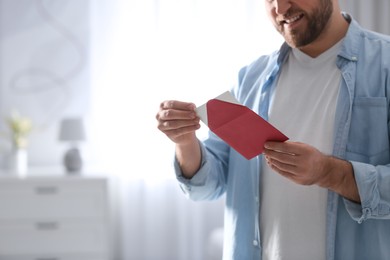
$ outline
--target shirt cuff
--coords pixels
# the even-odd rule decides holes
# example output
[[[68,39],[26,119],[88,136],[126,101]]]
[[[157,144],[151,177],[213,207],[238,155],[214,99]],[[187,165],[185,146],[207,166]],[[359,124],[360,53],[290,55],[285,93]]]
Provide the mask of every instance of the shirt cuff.
[[[380,196],[378,186],[377,178],[378,174],[377,170],[375,166],[363,163],[355,162],[351,162],[354,172],[355,180],[357,184],[359,194],[361,202],[360,204],[346,199],[344,199],[345,204],[346,208],[349,213],[351,217],[359,223],[371,218],[380,218],[383,212],[379,212],[380,204]]]
[[[204,146],[201,142],[200,144],[201,152],[201,164],[200,168],[193,177],[189,179],[189,178],[184,177],[176,156],[174,158],[174,168],[177,180],[178,180],[183,191],[187,194],[191,191],[192,187],[197,187],[204,186],[206,182],[207,178],[207,172],[205,168],[206,162],[206,156],[207,154]]]

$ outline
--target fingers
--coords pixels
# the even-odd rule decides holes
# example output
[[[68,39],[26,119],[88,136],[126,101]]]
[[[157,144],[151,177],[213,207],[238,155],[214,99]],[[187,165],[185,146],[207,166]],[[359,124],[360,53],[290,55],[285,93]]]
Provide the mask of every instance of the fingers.
[[[279,142],[267,141],[264,146],[266,150],[271,151],[275,151],[281,153],[295,155],[299,155],[300,151],[299,146],[300,143],[296,143],[285,141],[287,142]]]
[[[159,129],[161,130],[168,131],[176,129],[189,127],[194,126],[199,124],[199,120],[198,118],[194,118],[194,120],[188,120],[184,119],[180,120],[177,119],[173,120],[160,120],[158,126]]]
[[[196,124],[194,125],[183,127],[167,130],[162,130],[167,136],[174,140],[175,140],[182,136],[192,133],[200,128],[200,124]]]
[[[157,112],[156,117],[158,124],[157,128],[166,135],[172,140],[176,143],[181,143],[191,141],[194,139],[194,132],[200,128],[200,120],[195,111],[196,107],[195,104],[191,103],[173,100],[169,100],[161,103],[158,113]]]
[[[166,100],[168,101],[163,101],[160,105],[160,109],[164,110],[167,109],[185,110],[189,110],[194,111],[196,107],[195,104],[186,102],[179,101],[173,100]]]
[[[299,184],[306,185],[311,185],[320,181],[326,174],[324,171],[324,160],[327,157],[315,148],[307,144],[296,142],[266,142],[264,153],[268,165],[275,171]]]
[[[275,155],[266,155],[266,159],[269,166],[275,170],[280,171],[286,172],[295,173],[297,169],[295,158],[293,158],[293,155],[283,155],[279,156]],[[292,158],[287,158],[290,157]]]
[[[160,110],[156,116],[156,119],[160,121],[179,120],[192,120],[197,118],[196,112],[187,110],[186,111],[182,110],[168,109],[164,109],[166,110]]]
[[[183,102],[179,101],[174,101],[170,100],[172,101],[165,101],[160,104],[160,109],[156,116],[156,119],[161,121],[170,120],[177,120],[184,119],[188,120],[195,119],[197,116],[195,110],[196,106],[192,103]]]
[[[288,152],[281,150],[273,150],[265,148],[264,152],[267,158],[270,159],[272,158],[273,159],[285,164],[289,164],[290,165],[295,164],[298,155]]]
[[[267,164],[270,168],[284,177],[289,179],[296,183],[306,185],[311,184],[311,181],[306,181],[304,173],[302,170],[301,166],[296,158],[297,156],[292,154],[288,154],[279,152],[275,152],[270,150],[266,153],[267,155],[265,156]]]
[[[266,142],[264,151],[265,157],[270,167],[279,172],[286,172],[295,173],[297,169],[297,163],[298,165],[300,155],[298,150],[295,146],[288,142]]]

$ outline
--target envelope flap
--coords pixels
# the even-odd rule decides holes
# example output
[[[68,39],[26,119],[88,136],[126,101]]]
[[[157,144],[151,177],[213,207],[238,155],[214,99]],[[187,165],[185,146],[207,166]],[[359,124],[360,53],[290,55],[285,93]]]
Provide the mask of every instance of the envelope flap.
[[[216,99],[211,99],[206,103],[207,109],[208,125],[210,129],[215,129],[222,126],[227,123],[236,118],[244,114],[248,111],[247,107],[237,104],[235,104]]]

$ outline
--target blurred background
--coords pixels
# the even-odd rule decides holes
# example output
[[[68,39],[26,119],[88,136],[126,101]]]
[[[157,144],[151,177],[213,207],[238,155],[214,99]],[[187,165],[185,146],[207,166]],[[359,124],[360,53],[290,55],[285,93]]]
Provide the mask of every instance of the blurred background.
[[[13,236],[16,244],[0,247],[0,259],[27,259],[194,260],[221,259],[221,252],[224,201],[192,202],[184,197],[174,177],[172,168],[173,144],[157,130],[155,116],[163,99],[174,99],[193,102],[199,105],[229,89],[235,84],[238,70],[262,54],[267,54],[279,47],[283,40],[272,27],[265,13],[263,0],[54,0],[0,0],[0,169],[0,212],[6,209],[15,213],[0,216],[0,245],[2,241],[1,232]],[[87,196],[81,191],[95,180],[102,181],[103,188],[95,191],[101,195],[90,204],[101,210],[100,214],[104,231],[95,233],[102,238],[96,246],[105,249],[95,253],[92,246],[65,249],[58,245],[72,238],[72,227],[80,224],[66,212],[57,214],[56,208],[72,204],[57,188],[68,189],[71,199],[79,201]],[[389,0],[340,0],[342,7],[364,26],[376,31],[390,35]],[[28,228],[29,219],[13,206],[15,197],[32,212],[37,211],[44,212],[44,203],[52,203],[53,208],[47,209],[51,218],[43,214],[31,216],[36,232]],[[18,236],[28,237],[36,246],[22,246]],[[52,241],[54,250],[45,252],[44,241]],[[197,135],[203,139],[207,130],[204,125]],[[31,194],[24,190],[30,184],[37,193]],[[54,194],[52,199],[42,198],[42,194]],[[70,147],[73,152],[63,159]]]

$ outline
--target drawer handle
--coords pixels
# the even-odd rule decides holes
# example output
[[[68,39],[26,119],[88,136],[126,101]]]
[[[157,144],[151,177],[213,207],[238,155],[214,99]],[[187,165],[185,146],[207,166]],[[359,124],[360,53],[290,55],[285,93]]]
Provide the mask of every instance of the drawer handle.
[[[36,228],[37,229],[43,231],[48,231],[55,230],[59,229],[59,223],[57,222],[38,222],[35,224]]]
[[[38,186],[40,187],[36,187],[35,190],[36,194],[41,195],[50,195],[57,194],[59,190],[58,187],[54,186]]]

